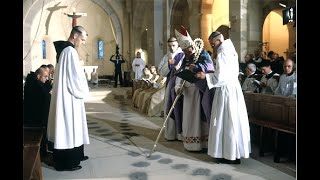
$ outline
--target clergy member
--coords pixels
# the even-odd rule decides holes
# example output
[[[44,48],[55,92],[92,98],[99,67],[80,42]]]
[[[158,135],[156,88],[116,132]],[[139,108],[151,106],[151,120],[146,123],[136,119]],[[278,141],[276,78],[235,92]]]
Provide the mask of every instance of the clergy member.
[[[295,64],[294,64],[293,60],[289,59],[285,61],[283,65],[284,72],[280,77],[279,84],[276,90],[275,91],[275,95],[285,96],[290,97],[295,97],[296,95],[296,91],[297,87],[296,82],[296,74],[294,70],[295,68],[294,69]]]
[[[205,116],[204,112],[207,106],[212,106],[202,101],[211,98],[209,94],[204,98],[204,93],[206,86],[206,80],[200,78],[197,82],[188,81],[190,80],[184,81],[188,78],[181,77],[177,74],[175,75],[179,76],[176,79],[175,90],[177,94],[182,93],[183,97],[182,129],[183,143],[184,147],[189,151],[199,151],[207,147],[208,127],[208,122]],[[177,38],[179,44],[185,55],[178,73],[183,71],[187,72],[191,71],[194,75],[199,72],[206,72],[214,70],[212,59],[206,50],[204,50],[204,43],[202,39],[198,38],[192,40],[189,34],[185,28],[182,26],[180,32],[175,29],[175,34]],[[190,79],[197,79],[194,76]],[[212,101],[208,103],[212,104]]]
[[[68,41],[58,41],[54,43],[56,48],[58,60],[55,73],[48,122],[48,127],[47,132],[48,136],[48,140],[54,144],[53,154],[54,166],[57,171],[72,171],[81,169],[80,162],[81,161],[88,159],[88,156],[84,156],[84,144],[89,144],[89,140],[87,122],[84,101],[88,94],[89,90],[86,78],[83,69],[80,64],[80,59],[75,47],[80,47],[81,44],[85,44],[88,35],[85,29],[81,26],[76,26],[72,28]]]
[[[184,54],[182,50],[179,46],[177,39],[175,37],[171,37],[167,40],[167,44],[169,51],[164,56],[161,61],[158,68],[160,75],[167,77],[166,84],[164,102],[164,118],[167,119],[167,114],[172,106],[176,95],[174,91],[175,82],[176,78],[175,73],[180,67],[183,59],[184,58]],[[176,139],[182,141],[182,134],[181,136],[182,128],[182,98],[180,98],[175,105],[176,105],[166,123],[165,130],[165,138],[168,140],[174,140]]]
[[[213,101],[211,115],[208,143],[208,155],[219,159],[221,163],[241,164],[240,157],[248,158],[251,151],[249,122],[248,119],[247,110],[242,90],[238,78],[239,68],[238,55],[232,42],[230,39],[224,40],[224,36],[220,32],[216,31],[209,36],[209,42],[217,55],[216,62],[216,69],[214,73],[206,73],[208,74],[199,73],[199,77],[206,78],[209,89],[216,87]]]

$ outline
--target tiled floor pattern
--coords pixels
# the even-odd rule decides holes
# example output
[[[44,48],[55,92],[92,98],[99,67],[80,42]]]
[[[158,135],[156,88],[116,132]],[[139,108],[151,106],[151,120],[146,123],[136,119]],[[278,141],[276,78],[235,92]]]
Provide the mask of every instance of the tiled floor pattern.
[[[133,110],[128,100],[119,95],[124,94],[119,87],[116,91],[111,92],[112,89],[103,89],[99,88],[91,91],[91,95],[86,102],[86,105],[90,138],[90,144],[85,146],[85,154],[89,156],[89,159],[81,163],[82,169],[70,172],[59,172],[43,163],[43,174],[44,180],[62,179],[95,180],[109,179],[124,180],[190,180],[238,180],[242,179],[247,180],[261,180],[265,179],[276,180],[290,180],[296,178],[251,158],[241,160],[241,165],[237,165],[217,164],[210,160],[210,157],[204,153],[195,155],[191,153],[181,150],[182,145],[181,142],[167,142],[163,139],[157,144],[155,152],[148,159],[147,156],[149,155],[162,124],[161,118],[149,118]],[[205,161],[199,160],[198,156],[204,157]],[[114,97],[120,98],[113,100]]]

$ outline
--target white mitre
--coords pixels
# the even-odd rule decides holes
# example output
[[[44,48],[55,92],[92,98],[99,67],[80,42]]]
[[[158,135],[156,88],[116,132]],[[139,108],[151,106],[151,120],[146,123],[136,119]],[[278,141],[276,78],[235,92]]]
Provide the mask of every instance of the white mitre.
[[[189,47],[193,45],[193,41],[186,29],[182,26],[181,27],[181,33],[175,29],[175,35],[178,41],[179,45],[181,48],[182,49],[188,48]]]

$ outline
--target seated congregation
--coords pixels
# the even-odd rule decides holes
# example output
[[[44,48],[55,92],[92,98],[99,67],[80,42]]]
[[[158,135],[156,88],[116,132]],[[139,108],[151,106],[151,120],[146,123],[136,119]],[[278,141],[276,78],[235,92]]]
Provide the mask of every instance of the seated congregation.
[[[143,73],[140,79],[134,80],[133,83],[134,84],[132,90],[133,94],[132,98],[133,106],[149,116],[160,116],[163,110],[165,87],[166,77],[164,77],[158,74],[155,66],[151,66],[150,69],[146,66],[143,70]]]

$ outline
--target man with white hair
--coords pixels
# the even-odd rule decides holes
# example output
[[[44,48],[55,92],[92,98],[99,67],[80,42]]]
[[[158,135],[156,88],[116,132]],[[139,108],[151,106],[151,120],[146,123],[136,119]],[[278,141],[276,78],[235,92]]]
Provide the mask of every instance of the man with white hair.
[[[224,40],[223,36],[220,32],[216,31],[209,36],[209,42],[217,55],[216,60],[216,69],[214,73],[209,73],[205,74],[201,72],[196,75],[202,79],[206,79],[209,89],[216,87],[213,100],[210,127],[208,141],[208,155],[218,159],[222,163],[240,164],[240,157],[248,158],[251,151],[249,123],[246,106],[242,90],[238,78],[239,68],[238,55],[232,42],[230,39]]]
[[[275,95],[285,96],[290,97],[295,97],[296,95],[296,87],[297,89],[296,80],[295,65],[293,61],[294,60],[289,59],[284,62],[283,67],[284,72],[280,77],[279,83],[277,88],[275,91]]]
[[[256,73],[256,65],[252,63],[248,63],[250,64],[247,64],[247,66],[245,70],[246,72],[246,76],[247,76],[242,85],[242,90],[246,92],[256,92],[256,91],[258,87],[258,86],[255,82],[257,77],[255,71]]]

